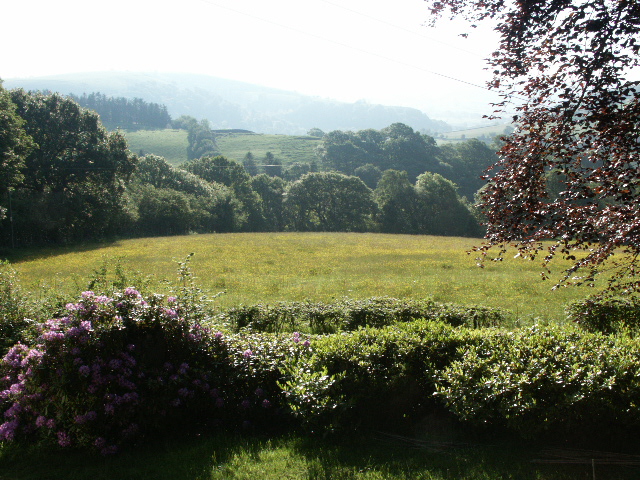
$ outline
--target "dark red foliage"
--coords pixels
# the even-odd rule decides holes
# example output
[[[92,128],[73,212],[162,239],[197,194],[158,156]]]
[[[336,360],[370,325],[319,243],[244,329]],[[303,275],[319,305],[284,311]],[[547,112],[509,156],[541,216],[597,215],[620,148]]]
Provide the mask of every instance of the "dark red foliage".
[[[605,263],[614,270],[607,270],[607,291],[640,291],[640,279],[636,278],[640,239],[640,98],[638,65],[640,57],[640,3],[633,0],[426,0],[436,19],[448,12],[474,22],[493,19],[502,41],[489,61],[495,77],[488,86],[501,93],[503,101],[495,105],[494,116],[515,108],[515,133],[505,138],[499,161],[490,172],[490,181],[480,197],[487,219],[487,242],[477,249],[485,257],[491,247],[499,246],[499,259],[504,253],[505,245],[514,245],[524,257],[531,258],[544,253],[544,267],[558,254],[575,262],[558,284],[593,283],[596,274],[605,272]]]

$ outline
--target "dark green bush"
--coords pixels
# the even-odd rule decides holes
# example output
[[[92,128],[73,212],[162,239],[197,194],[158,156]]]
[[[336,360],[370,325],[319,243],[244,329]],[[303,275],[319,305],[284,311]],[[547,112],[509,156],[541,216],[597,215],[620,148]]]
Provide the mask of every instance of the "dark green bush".
[[[365,328],[357,331],[320,337],[312,343],[313,355],[308,360],[287,365],[290,382],[285,388],[295,411],[308,416],[304,420],[314,426],[337,427],[364,424],[375,426],[389,425],[400,420],[415,419],[415,415],[433,408],[434,379],[436,374],[461,355],[459,351],[461,347],[478,342],[481,337],[480,332],[457,328],[438,322],[421,320],[382,328]],[[309,418],[308,414],[317,414],[317,418]]]
[[[496,332],[487,334],[481,343],[466,346],[463,356],[437,374],[437,395],[453,413],[462,419],[478,424],[503,425],[529,437],[547,431],[593,432],[597,428],[640,426],[640,410],[636,407],[640,401],[640,342],[629,339],[608,337],[555,326],[540,327],[536,326],[517,332]]]
[[[408,322],[420,319],[439,320],[455,326],[467,326],[472,328],[493,327],[504,324],[510,313],[505,310],[479,306],[465,306],[439,303],[428,300],[403,300],[387,297],[375,297],[364,300],[355,300],[347,299],[333,303],[291,302],[282,302],[271,305],[256,305],[233,308],[224,313],[222,318],[232,324],[237,330],[246,329],[258,332],[283,332],[304,331],[315,334],[332,333],[342,331],[351,331],[364,327],[382,327],[401,322]]]
[[[566,310],[568,319],[574,322],[586,331],[610,334],[622,331],[636,332],[640,327],[640,301],[634,297],[628,298],[609,298],[605,299],[597,298],[590,298],[570,304]]]

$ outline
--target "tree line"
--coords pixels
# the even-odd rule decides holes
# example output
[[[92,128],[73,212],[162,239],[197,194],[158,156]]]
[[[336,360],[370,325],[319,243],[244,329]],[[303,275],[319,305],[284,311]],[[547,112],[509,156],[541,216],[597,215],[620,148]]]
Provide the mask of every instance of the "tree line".
[[[186,128],[201,139],[210,139],[212,148],[192,153],[188,161],[176,168],[155,154],[139,157],[130,152],[122,135],[105,129],[96,113],[63,96],[4,89],[0,88],[0,151],[2,158],[0,169],[0,245],[4,247],[79,242],[119,236],[139,236],[218,232],[264,231],[345,231],[477,236],[482,233],[475,211],[450,177],[459,164],[471,165],[465,150],[480,149],[479,142],[440,149],[426,137],[401,124],[393,125],[381,131],[351,132],[330,132],[319,153],[320,165],[292,166],[285,168],[271,155],[262,171],[249,154],[240,162],[216,154],[215,136],[205,122],[186,122]],[[353,149],[365,151],[365,146],[373,153],[356,157]],[[348,145],[344,138],[357,139],[361,143]],[[361,140],[367,135],[373,139],[368,143]],[[469,172],[456,174],[460,180]],[[434,155],[420,157],[425,151]]]
[[[116,128],[135,129],[145,128],[150,130],[155,128],[162,129],[170,125],[172,120],[165,105],[147,102],[139,98],[130,99],[122,97],[109,97],[98,92],[77,96],[72,94],[68,95],[81,106],[94,111],[98,113],[101,121],[108,129],[112,130]]]

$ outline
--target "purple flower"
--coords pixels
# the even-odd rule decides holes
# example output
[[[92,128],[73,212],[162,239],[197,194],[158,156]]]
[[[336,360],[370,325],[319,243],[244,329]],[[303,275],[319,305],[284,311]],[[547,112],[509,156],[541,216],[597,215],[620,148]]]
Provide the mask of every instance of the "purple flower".
[[[97,437],[94,442],[94,446],[97,448],[102,448],[106,446],[106,440],[102,437]]]
[[[243,355],[246,359],[247,358],[251,357],[253,354],[252,350],[248,349],[243,353]]]
[[[19,420],[15,419],[4,423],[0,425],[0,439],[11,441],[15,438],[15,432],[19,425]]]
[[[49,341],[53,341],[65,339],[64,338],[65,335],[61,332],[51,331],[43,334],[43,339]]]
[[[109,303],[113,301],[113,299],[108,297],[104,295],[100,295],[102,296],[99,296],[94,299],[96,303],[100,303],[104,304]]]
[[[108,364],[110,368],[115,369],[113,370],[118,369],[122,366],[122,362],[120,360],[116,359],[111,359]]]
[[[11,407],[4,412],[4,416],[8,418],[15,417],[22,411],[22,407],[19,403],[15,402],[14,402]]]
[[[169,296],[167,299],[168,303],[173,303],[177,301],[177,298],[174,296]]]
[[[254,394],[259,397],[263,396],[264,394],[264,390],[262,388],[258,387],[255,391]]]
[[[223,338],[221,337],[223,336],[222,332],[219,331],[215,333],[214,337],[217,339]]]
[[[111,415],[113,415],[115,412],[115,408],[113,404],[109,403],[106,403],[104,409],[106,414]]]
[[[95,295],[93,291],[85,291],[81,293],[81,295],[83,298],[87,298],[94,297]]]
[[[63,431],[58,431],[57,434],[58,440],[58,444],[62,447],[67,447],[71,445],[71,439],[67,433]]]
[[[179,368],[178,372],[183,375],[185,375],[188,371],[190,367],[189,366],[187,363],[182,363]]]
[[[88,377],[90,374],[90,367],[86,365],[82,365],[78,370],[79,374],[84,377]]]
[[[38,416],[35,423],[36,427],[44,427],[47,423],[47,418],[41,415],[39,416]]]
[[[310,346],[310,342],[309,340],[305,340],[305,342],[303,344],[304,347],[306,347]]]
[[[293,335],[293,341],[294,343],[298,343],[300,340],[300,336],[299,332],[294,332]]]
[[[131,287],[127,287],[124,292],[125,295],[127,296],[140,297],[140,293],[135,289]]]
[[[56,423],[54,419],[49,419],[46,424],[47,428],[52,429],[54,429],[56,425]]]
[[[72,303],[67,303],[65,307],[67,310],[72,311],[80,310],[81,306],[80,304]]]
[[[85,320],[80,323],[80,328],[81,328],[87,331],[91,331],[93,330],[91,321]]]

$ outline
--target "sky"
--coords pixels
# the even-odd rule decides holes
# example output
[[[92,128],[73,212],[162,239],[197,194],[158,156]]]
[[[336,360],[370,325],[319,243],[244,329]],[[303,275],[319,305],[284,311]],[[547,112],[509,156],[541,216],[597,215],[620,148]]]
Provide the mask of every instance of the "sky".
[[[198,73],[350,102],[359,101],[418,108],[433,118],[450,121],[471,115],[479,120],[483,113],[491,113],[490,103],[498,97],[483,88],[490,75],[486,69],[486,60],[497,45],[498,37],[489,26],[472,30],[465,22],[441,20],[434,29],[424,25],[430,20],[428,8],[422,0],[122,0],[98,1],[76,0],[7,0],[2,7],[4,20],[0,33],[0,79],[62,74],[107,71]],[[458,35],[464,32],[471,34],[466,40]]]

